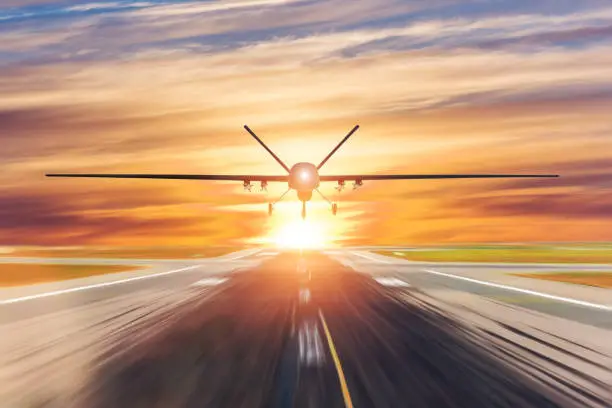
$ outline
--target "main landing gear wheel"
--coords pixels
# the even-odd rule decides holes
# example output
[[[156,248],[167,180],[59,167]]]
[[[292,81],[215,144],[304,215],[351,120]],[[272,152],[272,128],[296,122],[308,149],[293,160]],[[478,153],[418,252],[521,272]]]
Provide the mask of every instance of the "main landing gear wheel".
[[[274,204],[270,203],[268,205],[268,215],[271,216],[273,212],[273,205]]]
[[[337,203],[333,203],[332,206],[332,214],[335,215],[337,214],[338,207]]]

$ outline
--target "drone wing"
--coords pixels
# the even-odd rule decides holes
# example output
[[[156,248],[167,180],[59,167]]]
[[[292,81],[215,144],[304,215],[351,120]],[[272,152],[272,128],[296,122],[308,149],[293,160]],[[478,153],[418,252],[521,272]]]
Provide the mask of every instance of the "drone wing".
[[[205,180],[228,181],[242,181],[246,184],[248,182],[288,182],[290,176],[286,175],[282,176],[258,175],[214,175],[192,174],[46,174],[47,177],[100,178],[146,179],[159,179],[182,180]],[[244,127],[269,154],[289,173],[291,169],[246,125]]]
[[[252,175],[214,175],[192,174],[46,174],[47,177],[100,178],[113,178],[136,179],[161,179],[184,180],[206,180],[229,181],[268,182],[288,182],[288,176]]]
[[[374,174],[370,175],[320,175],[320,181],[335,181],[339,182],[348,181],[381,180],[419,180],[442,179],[476,179],[499,178],[552,178],[559,177],[558,175],[538,174],[454,174],[401,174],[389,175]]]

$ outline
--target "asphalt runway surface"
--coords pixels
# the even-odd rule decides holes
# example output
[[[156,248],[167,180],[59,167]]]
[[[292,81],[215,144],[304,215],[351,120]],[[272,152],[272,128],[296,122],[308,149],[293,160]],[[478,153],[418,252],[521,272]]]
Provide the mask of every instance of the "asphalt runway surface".
[[[609,341],[612,337],[607,324],[610,313],[565,303],[561,312],[537,310],[539,303],[533,308],[517,307],[516,302],[498,301],[509,295],[485,290],[480,286],[391,265],[376,265],[348,252],[335,253],[259,252],[225,262],[193,263],[169,263],[165,266],[180,272],[109,286],[98,283],[76,287],[75,291],[11,302],[0,299],[0,399],[2,407],[390,407],[612,407]],[[593,320],[575,315],[600,313]]]

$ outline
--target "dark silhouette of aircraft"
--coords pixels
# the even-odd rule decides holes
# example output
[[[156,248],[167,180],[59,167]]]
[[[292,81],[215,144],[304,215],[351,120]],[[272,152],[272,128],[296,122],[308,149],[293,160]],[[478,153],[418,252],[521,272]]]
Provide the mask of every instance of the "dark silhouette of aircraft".
[[[253,182],[260,183],[261,189],[265,190],[269,182],[283,182],[288,183],[288,189],[276,201],[268,203],[268,212],[271,216],[275,204],[279,201],[291,190],[295,190],[299,199],[302,203],[302,218],[306,218],[306,202],[311,200],[314,190],[330,204],[332,212],[335,216],[338,209],[337,203],[332,202],[319,191],[320,182],[336,182],[338,191],[343,190],[347,181],[352,181],[354,190],[362,186],[364,181],[387,180],[419,180],[442,179],[478,179],[501,178],[541,178],[560,177],[556,175],[489,174],[373,174],[365,175],[361,174],[341,175],[320,175],[319,171],[338,149],[360,128],[357,124],[318,165],[305,162],[297,163],[290,168],[245,124],[246,131],[283,167],[287,174],[281,175],[214,175],[192,174],[46,174],[47,177],[72,177],[105,178],[152,179],[199,180],[242,181],[245,189],[251,191]]]

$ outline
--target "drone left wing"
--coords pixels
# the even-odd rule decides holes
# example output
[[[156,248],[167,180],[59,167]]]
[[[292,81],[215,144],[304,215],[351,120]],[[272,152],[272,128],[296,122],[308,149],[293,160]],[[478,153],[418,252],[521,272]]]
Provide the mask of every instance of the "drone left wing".
[[[184,180],[206,180],[229,181],[258,182],[288,182],[288,176],[251,175],[214,175],[192,174],[45,174],[48,177],[105,178],[145,179],[161,179]]]

